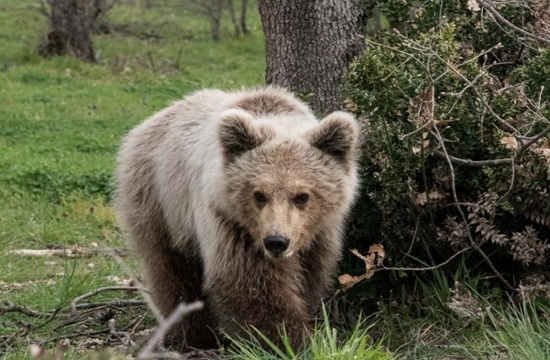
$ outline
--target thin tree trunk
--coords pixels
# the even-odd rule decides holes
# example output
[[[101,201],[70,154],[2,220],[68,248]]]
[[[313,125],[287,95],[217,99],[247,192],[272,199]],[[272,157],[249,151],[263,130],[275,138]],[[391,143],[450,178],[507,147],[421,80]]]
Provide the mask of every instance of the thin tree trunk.
[[[48,35],[47,41],[40,49],[40,54],[44,56],[59,55],[63,55],[71,51],[76,58],[82,59],[91,62],[95,62],[95,56],[92,42],[90,34],[90,22],[88,21],[85,4],[80,0],[51,0],[50,29]]]
[[[242,33],[246,35],[250,33],[247,26],[247,22],[246,18],[247,14],[248,0],[242,0],[241,3],[241,7],[240,24]]]
[[[223,4],[223,0],[212,0],[211,17],[211,31],[212,39],[216,41],[220,41],[220,27],[221,19]]]
[[[239,36],[240,34],[240,27],[238,22],[237,19],[234,7],[233,0],[225,0],[227,1],[228,9],[230,16],[232,22],[234,27],[235,36]]]
[[[266,40],[266,49],[267,63],[266,80],[268,84],[276,84],[311,97],[311,105],[321,114],[341,108],[341,86],[349,63],[363,48],[362,36],[364,32],[367,19],[375,4],[375,0],[281,0],[277,1],[267,0],[259,0],[259,8]]]

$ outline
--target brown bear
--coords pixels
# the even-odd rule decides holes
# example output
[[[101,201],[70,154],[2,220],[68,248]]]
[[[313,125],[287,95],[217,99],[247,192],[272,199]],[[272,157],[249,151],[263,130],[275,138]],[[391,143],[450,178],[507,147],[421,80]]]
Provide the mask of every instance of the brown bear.
[[[174,332],[182,343],[195,348],[215,348],[217,330],[233,336],[242,336],[244,326],[253,326],[277,343],[279,328],[283,323],[294,347],[302,344],[324,296],[332,283],[342,247],[342,235],[346,217],[354,200],[358,185],[357,164],[359,127],[354,117],[346,112],[333,112],[320,122],[306,105],[281,88],[269,87],[228,93],[217,90],[205,90],[195,93],[152,116],[128,134],[119,153],[116,182],[115,205],[122,228],[128,233],[131,244],[143,263],[146,283],[160,312],[166,316],[181,302],[205,300],[206,308],[185,318]]]

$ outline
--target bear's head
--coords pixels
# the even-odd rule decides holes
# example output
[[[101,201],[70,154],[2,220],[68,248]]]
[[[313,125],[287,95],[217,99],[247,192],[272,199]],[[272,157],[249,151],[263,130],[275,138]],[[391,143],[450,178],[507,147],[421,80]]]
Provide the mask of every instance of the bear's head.
[[[284,117],[258,118],[241,109],[229,109],[221,115],[219,137],[223,152],[224,194],[224,213],[248,232],[256,249],[262,251],[271,258],[289,257],[298,252],[309,249],[316,239],[325,238],[332,233],[330,229],[340,229],[354,199],[357,187],[357,165],[359,128],[354,116],[345,112],[334,112],[319,122],[310,117],[304,120],[298,114],[294,120],[290,114]]]

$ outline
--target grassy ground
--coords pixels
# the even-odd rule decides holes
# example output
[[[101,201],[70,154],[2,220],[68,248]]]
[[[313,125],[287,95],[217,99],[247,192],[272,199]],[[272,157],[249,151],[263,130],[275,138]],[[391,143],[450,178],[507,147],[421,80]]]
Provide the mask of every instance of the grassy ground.
[[[146,117],[187,93],[203,87],[235,88],[263,83],[265,66],[262,34],[257,13],[251,9],[249,21],[252,35],[238,38],[232,37],[230,25],[225,22],[221,42],[210,41],[208,21],[177,7],[144,7],[137,1],[122,1],[108,16],[113,32],[93,37],[98,64],[90,65],[64,57],[40,59],[35,52],[47,25],[35,0],[3,0],[0,5],[0,307],[6,301],[43,312],[60,309],[59,316],[34,317],[15,313],[0,313],[0,359],[28,359],[30,343],[40,343],[47,349],[56,349],[61,339],[92,331],[103,331],[96,337],[71,337],[65,358],[79,359],[89,352],[110,344],[107,319],[115,317],[117,330],[146,328],[154,324],[151,315],[141,319],[146,307],[120,308],[113,313],[107,309],[87,314],[94,317],[92,322],[74,318],[65,310],[75,298],[93,289],[125,283],[128,277],[125,271],[107,255],[86,258],[30,257],[12,255],[7,251],[19,249],[48,249],[76,245],[88,248],[124,246],[123,238],[116,226],[110,202],[111,180],[116,152],[122,136]],[[441,280],[435,283],[418,283],[423,301],[397,299],[380,304],[377,312],[364,322],[353,323],[359,312],[346,301],[350,294],[337,298],[330,304],[332,327],[325,322],[316,333],[311,347],[299,354],[288,351],[266,353],[254,342],[240,343],[225,355],[229,358],[338,359],[478,359],[546,359],[550,357],[549,325],[550,311],[545,303],[532,304],[513,310],[498,307],[498,303],[483,303],[483,317],[472,320],[464,319],[449,311],[451,281]],[[135,293],[115,291],[98,294],[92,302],[139,299]],[[355,305],[361,296],[362,287],[369,288],[366,282],[355,291]],[[129,266],[137,268],[131,258],[126,258]],[[472,288],[478,288],[477,281],[469,281]],[[114,347],[121,342],[111,338]]]
[[[110,34],[94,36],[93,40],[98,57],[98,64],[90,65],[64,57],[43,60],[36,55],[37,46],[46,28],[46,18],[39,13],[38,1],[3,0],[0,4],[0,270],[0,299],[43,311],[65,306],[75,297],[100,286],[117,285],[108,276],[127,277],[115,262],[104,256],[80,259],[54,258],[35,258],[9,255],[6,251],[16,249],[45,249],[72,245],[122,247],[124,242],[114,222],[114,215],[109,203],[110,187],[116,152],[122,136],[143,119],[189,92],[204,87],[232,88],[262,84],[264,77],[264,60],[263,39],[257,14],[251,10],[249,21],[252,35],[235,39],[229,31],[229,24],[225,24],[222,41],[214,42],[209,39],[208,21],[178,8],[158,6],[146,9],[134,1],[113,9],[108,18],[115,31]],[[21,330],[28,318],[7,314],[0,317],[0,336],[9,336]],[[6,346],[0,342],[0,358],[26,358],[28,338],[20,337],[17,346]],[[36,341],[53,340],[67,329],[49,325],[32,332]]]

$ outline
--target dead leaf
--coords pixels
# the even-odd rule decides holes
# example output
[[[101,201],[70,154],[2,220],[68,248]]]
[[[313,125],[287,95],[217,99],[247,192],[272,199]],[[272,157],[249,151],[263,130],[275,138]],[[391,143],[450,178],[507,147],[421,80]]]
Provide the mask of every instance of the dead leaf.
[[[426,192],[420,193],[416,196],[416,203],[422,206],[426,204],[428,200],[428,196],[431,199],[435,200],[439,199],[443,199],[445,196],[440,193],[439,192],[434,190],[435,191],[432,191],[427,194]]]
[[[477,12],[481,10],[479,5],[476,0],[468,0],[467,3],[467,7],[470,11]]]
[[[432,117],[434,113],[435,107],[434,89],[432,85],[425,93],[424,93],[421,99],[420,108],[420,112],[425,112],[428,116]]]
[[[346,291],[362,280],[371,278],[374,274],[377,268],[381,267],[385,257],[385,250],[381,244],[374,244],[369,247],[368,253],[366,256],[361,254],[358,250],[354,249],[351,250],[352,253],[365,262],[365,274],[358,276],[353,276],[348,274],[344,274],[339,277],[339,281],[342,286],[342,291]]]
[[[342,274],[338,279],[340,284],[342,285],[341,290],[344,291],[348,290],[360,281],[366,278],[365,275],[358,276],[354,276],[347,274]]]
[[[500,142],[501,144],[505,145],[506,148],[516,151],[518,150],[518,142],[516,138],[512,136],[505,136],[507,137],[503,137]]]

